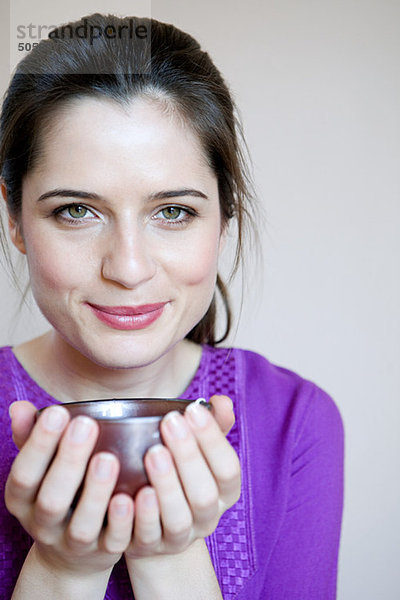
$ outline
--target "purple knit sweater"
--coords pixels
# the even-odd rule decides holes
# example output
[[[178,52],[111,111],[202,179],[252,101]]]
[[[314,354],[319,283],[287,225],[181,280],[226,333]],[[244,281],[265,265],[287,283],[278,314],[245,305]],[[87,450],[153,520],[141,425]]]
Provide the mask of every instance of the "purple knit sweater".
[[[186,398],[209,397],[214,394],[226,394],[233,400],[236,422],[227,437],[239,456],[242,469],[242,490],[240,500],[221,517],[218,527],[205,541],[225,600],[333,600],[336,596],[337,565],[343,502],[343,470],[344,436],[341,416],[331,397],[314,384],[287,369],[274,365],[257,353],[240,349],[213,348],[204,344],[201,362],[195,376],[182,396]],[[15,518],[8,513],[4,505],[4,484],[17,451],[12,441],[8,408],[14,400],[28,400],[40,408],[59,402],[44,391],[27,373],[8,346],[0,349],[0,443],[2,458],[0,466],[0,598],[6,600],[10,598],[25,557],[32,541]],[[133,596],[125,564],[122,560],[114,567],[105,596],[107,600],[128,600]]]

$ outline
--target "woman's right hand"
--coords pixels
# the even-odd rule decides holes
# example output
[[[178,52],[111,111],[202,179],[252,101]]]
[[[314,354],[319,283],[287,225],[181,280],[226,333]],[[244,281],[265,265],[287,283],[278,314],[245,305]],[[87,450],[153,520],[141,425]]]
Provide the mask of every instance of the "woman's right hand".
[[[89,460],[98,435],[98,426],[95,421],[86,417],[77,417],[71,420],[68,411],[59,405],[44,410],[35,424],[36,409],[31,403],[22,401],[13,404],[10,409],[12,424],[13,438],[20,451],[13,464],[6,483],[5,498],[7,508],[19,521],[35,542],[36,555],[43,565],[62,574],[90,575],[111,570],[129,544],[131,538],[134,508],[133,499],[124,493],[111,496],[119,473],[118,459],[110,453],[98,453]],[[83,479],[83,490],[75,509],[71,511],[71,506]],[[107,526],[103,526],[107,514]]]

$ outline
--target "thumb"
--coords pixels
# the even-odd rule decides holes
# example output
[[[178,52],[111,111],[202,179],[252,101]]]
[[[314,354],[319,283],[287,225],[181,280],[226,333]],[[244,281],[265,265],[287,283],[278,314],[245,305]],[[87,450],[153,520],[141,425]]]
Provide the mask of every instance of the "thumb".
[[[222,395],[213,395],[209,401],[212,406],[212,413],[214,417],[218,423],[223,433],[227,435],[232,428],[235,422],[235,417],[232,406],[232,401],[228,396]]]
[[[11,419],[11,423],[13,440],[18,449],[20,450],[28,438],[36,420],[36,415],[37,409],[33,404],[27,401],[16,401],[9,406],[9,414]]]

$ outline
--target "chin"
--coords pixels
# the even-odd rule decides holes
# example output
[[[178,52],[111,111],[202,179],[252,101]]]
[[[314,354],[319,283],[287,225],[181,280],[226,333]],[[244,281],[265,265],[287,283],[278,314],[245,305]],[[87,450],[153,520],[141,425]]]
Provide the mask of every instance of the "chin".
[[[91,361],[101,367],[107,369],[125,369],[142,367],[151,364],[157,360],[171,348],[173,344],[164,346],[159,339],[157,345],[153,341],[143,342],[133,339],[120,340],[106,343],[89,345],[87,344],[75,346],[76,350],[85,356]]]

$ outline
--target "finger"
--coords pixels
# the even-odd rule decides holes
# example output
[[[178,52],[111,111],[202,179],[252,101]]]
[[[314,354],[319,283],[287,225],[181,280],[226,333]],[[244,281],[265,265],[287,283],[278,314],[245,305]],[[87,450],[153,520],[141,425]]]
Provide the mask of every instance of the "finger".
[[[97,540],[102,529],[109,502],[116,483],[119,471],[119,462],[116,456],[107,452],[100,452],[93,457],[90,461],[85,479],[83,491],[78,503],[72,515],[67,529],[68,543],[75,548],[91,544]]]
[[[130,496],[121,493],[112,497],[109,503],[107,515],[107,524],[104,530],[100,545],[106,551],[110,553],[120,553],[124,552],[131,542],[134,516],[134,501]]]
[[[18,401],[11,404],[9,408],[9,413],[11,421],[13,440],[18,449],[21,449],[28,438],[35,423],[37,410],[34,405],[27,401]]]
[[[149,486],[145,486],[139,490],[135,497],[135,514],[133,538],[132,546],[128,550],[128,555],[144,556],[155,554],[157,549],[160,547],[163,533],[160,519],[161,518],[159,505],[155,489]]]
[[[65,408],[58,406],[52,406],[45,410],[40,416],[31,433],[13,463],[6,485],[6,501],[11,513],[24,505],[32,503],[37,493],[42,480],[52,460],[62,434],[69,421],[69,413]],[[20,409],[15,407],[12,412]]]
[[[180,480],[176,471],[172,457],[168,449],[161,444],[157,444],[149,449],[145,456],[144,461],[145,466],[151,485],[156,491],[164,537],[167,544],[177,548],[186,543],[192,527],[193,521],[191,511],[186,499]]]
[[[213,395],[210,399],[210,403],[212,406],[212,413],[219,425],[224,434],[227,435],[232,428],[235,422],[235,416],[233,410],[233,404],[231,400],[228,396],[222,395]]]
[[[47,527],[54,526],[64,520],[67,514],[79,487],[84,477],[88,462],[98,436],[98,424],[93,420],[84,416],[78,416],[70,422],[60,442],[56,455],[45,476],[38,492],[35,507],[35,519],[38,524]]]
[[[185,417],[193,433],[218,486],[221,500],[231,507],[238,499],[240,494],[240,486],[241,476],[240,463],[237,454],[222,432],[216,421],[207,409],[200,405],[196,405],[193,403],[186,408]]]
[[[161,427],[162,436],[173,457],[179,477],[192,513],[194,522],[197,527],[215,528],[219,517],[219,490],[213,475],[185,418],[176,411],[171,411],[163,420]],[[215,427],[218,431],[220,438],[225,439],[217,423],[213,420]],[[202,407],[205,412],[209,412]]]

